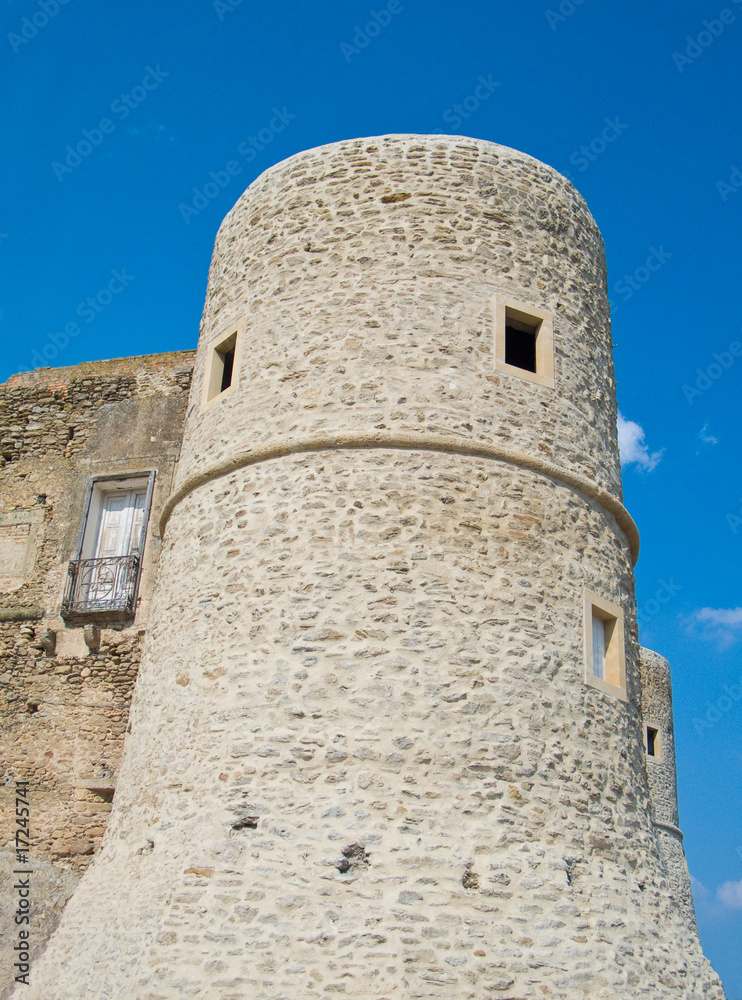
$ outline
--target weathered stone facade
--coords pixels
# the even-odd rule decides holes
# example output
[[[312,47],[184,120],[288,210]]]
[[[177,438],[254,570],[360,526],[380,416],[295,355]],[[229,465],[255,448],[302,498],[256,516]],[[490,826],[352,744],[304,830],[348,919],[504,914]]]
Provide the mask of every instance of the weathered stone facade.
[[[71,900],[25,995],[37,1000],[164,1000],[187,995],[219,1000],[307,1000],[335,993],[379,999],[449,997],[723,1000],[723,990],[700,950],[677,823],[669,687],[655,657],[637,646],[633,568],[639,539],[622,502],[603,241],[581,198],[560,175],[527,156],[489,143],[445,137],[396,136],[335,144],[295,156],[259,177],[229,214],[218,235],[173,491],[160,506],[164,543],[110,824],[100,853]],[[554,380],[540,383],[496,363],[494,296],[504,295],[554,316]],[[587,669],[585,601],[589,593],[620,609],[626,683],[597,685]],[[217,350],[235,332],[235,373],[211,394]],[[662,727],[665,757],[646,763],[646,724]]]
[[[3,718],[0,730],[0,817],[4,854],[0,857],[4,887],[11,876],[16,780],[28,780],[32,791],[31,853],[38,870],[34,900],[34,953],[58,918],[58,912],[100,843],[111,806],[160,550],[157,517],[168,494],[178,454],[192,362],[191,351],[178,354],[95,363],[14,376],[0,388],[0,709]],[[92,648],[85,643],[83,624],[72,626],[60,616],[61,600],[76,547],[91,478],[156,471],[153,512],[135,616],[108,629],[105,618],[96,622],[101,634],[87,631]],[[12,967],[13,912],[5,905],[1,915],[3,968]],[[3,981],[0,996],[6,996],[9,986]]]
[[[682,844],[683,839],[679,823],[671,677],[669,664],[660,655],[642,648],[640,663],[642,691],[641,700],[646,739],[646,728],[650,727],[655,731],[653,754],[646,756],[647,768],[655,831],[672,898],[681,909],[689,926],[696,926],[695,910],[688,869]]]

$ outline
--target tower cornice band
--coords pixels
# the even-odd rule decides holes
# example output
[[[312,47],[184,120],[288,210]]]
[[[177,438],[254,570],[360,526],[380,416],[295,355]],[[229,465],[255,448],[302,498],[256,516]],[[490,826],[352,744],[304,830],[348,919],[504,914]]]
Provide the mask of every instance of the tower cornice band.
[[[540,458],[493,444],[473,443],[451,440],[437,435],[411,435],[375,432],[364,434],[344,434],[318,435],[288,442],[278,442],[235,454],[197,473],[191,474],[173,493],[165,504],[160,521],[160,532],[164,536],[167,524],[176,506],[187,496],[202,485],[242,468],[275,459],[297,454],[348,449],[390,449],[439,452],[508,463],[552,479],[571,488],[596,503],[613,516],[626,537],[631,553],[633,564],[637,562],[640,549],[640,536],[637,526],[628,511],[618,499],[586,477]]]

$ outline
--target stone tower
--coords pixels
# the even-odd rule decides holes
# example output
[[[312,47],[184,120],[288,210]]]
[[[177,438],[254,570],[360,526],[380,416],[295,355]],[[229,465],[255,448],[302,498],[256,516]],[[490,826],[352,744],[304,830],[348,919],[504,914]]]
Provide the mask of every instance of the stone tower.
[[[390,136],[337,143],[296,155],[260,176],[229,213],[217,236],[175,489],[165,509],[162,561],[111,822],[100,854],[77,890],[25,996],[40,1000],[244,1000],[313,1000],[335,994],[384,1000],[422,998],[723,998],[721,985],[700,951],[676,813],[669,684],[662,662],[637,644],[633,571],[637,532],[622,504],[606,274],[601,236],[582,199],[564,177],[526,155],[487,142],[444,136]]]

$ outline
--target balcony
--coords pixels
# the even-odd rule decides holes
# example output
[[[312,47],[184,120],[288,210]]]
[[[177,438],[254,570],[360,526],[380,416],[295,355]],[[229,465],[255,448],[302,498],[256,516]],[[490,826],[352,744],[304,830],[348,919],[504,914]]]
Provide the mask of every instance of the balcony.
[[[134,617],[141,561],[137,555],[124,556],[77,560],[70,562],[68,569],[69,578],[61,610],[62,617],[67,621],[94,620],[106,619],[119,621]]]

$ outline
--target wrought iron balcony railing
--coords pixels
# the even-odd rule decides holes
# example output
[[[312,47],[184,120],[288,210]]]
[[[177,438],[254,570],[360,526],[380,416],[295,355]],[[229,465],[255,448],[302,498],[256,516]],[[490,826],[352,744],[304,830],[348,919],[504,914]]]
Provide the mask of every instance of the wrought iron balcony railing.
[[[68,568],[69,579],[62,605],[62,617],[68,618],[92,615],[115,617],[128,617],[134,614],[139,577],[140,559],[135,555],[71,561]]]

